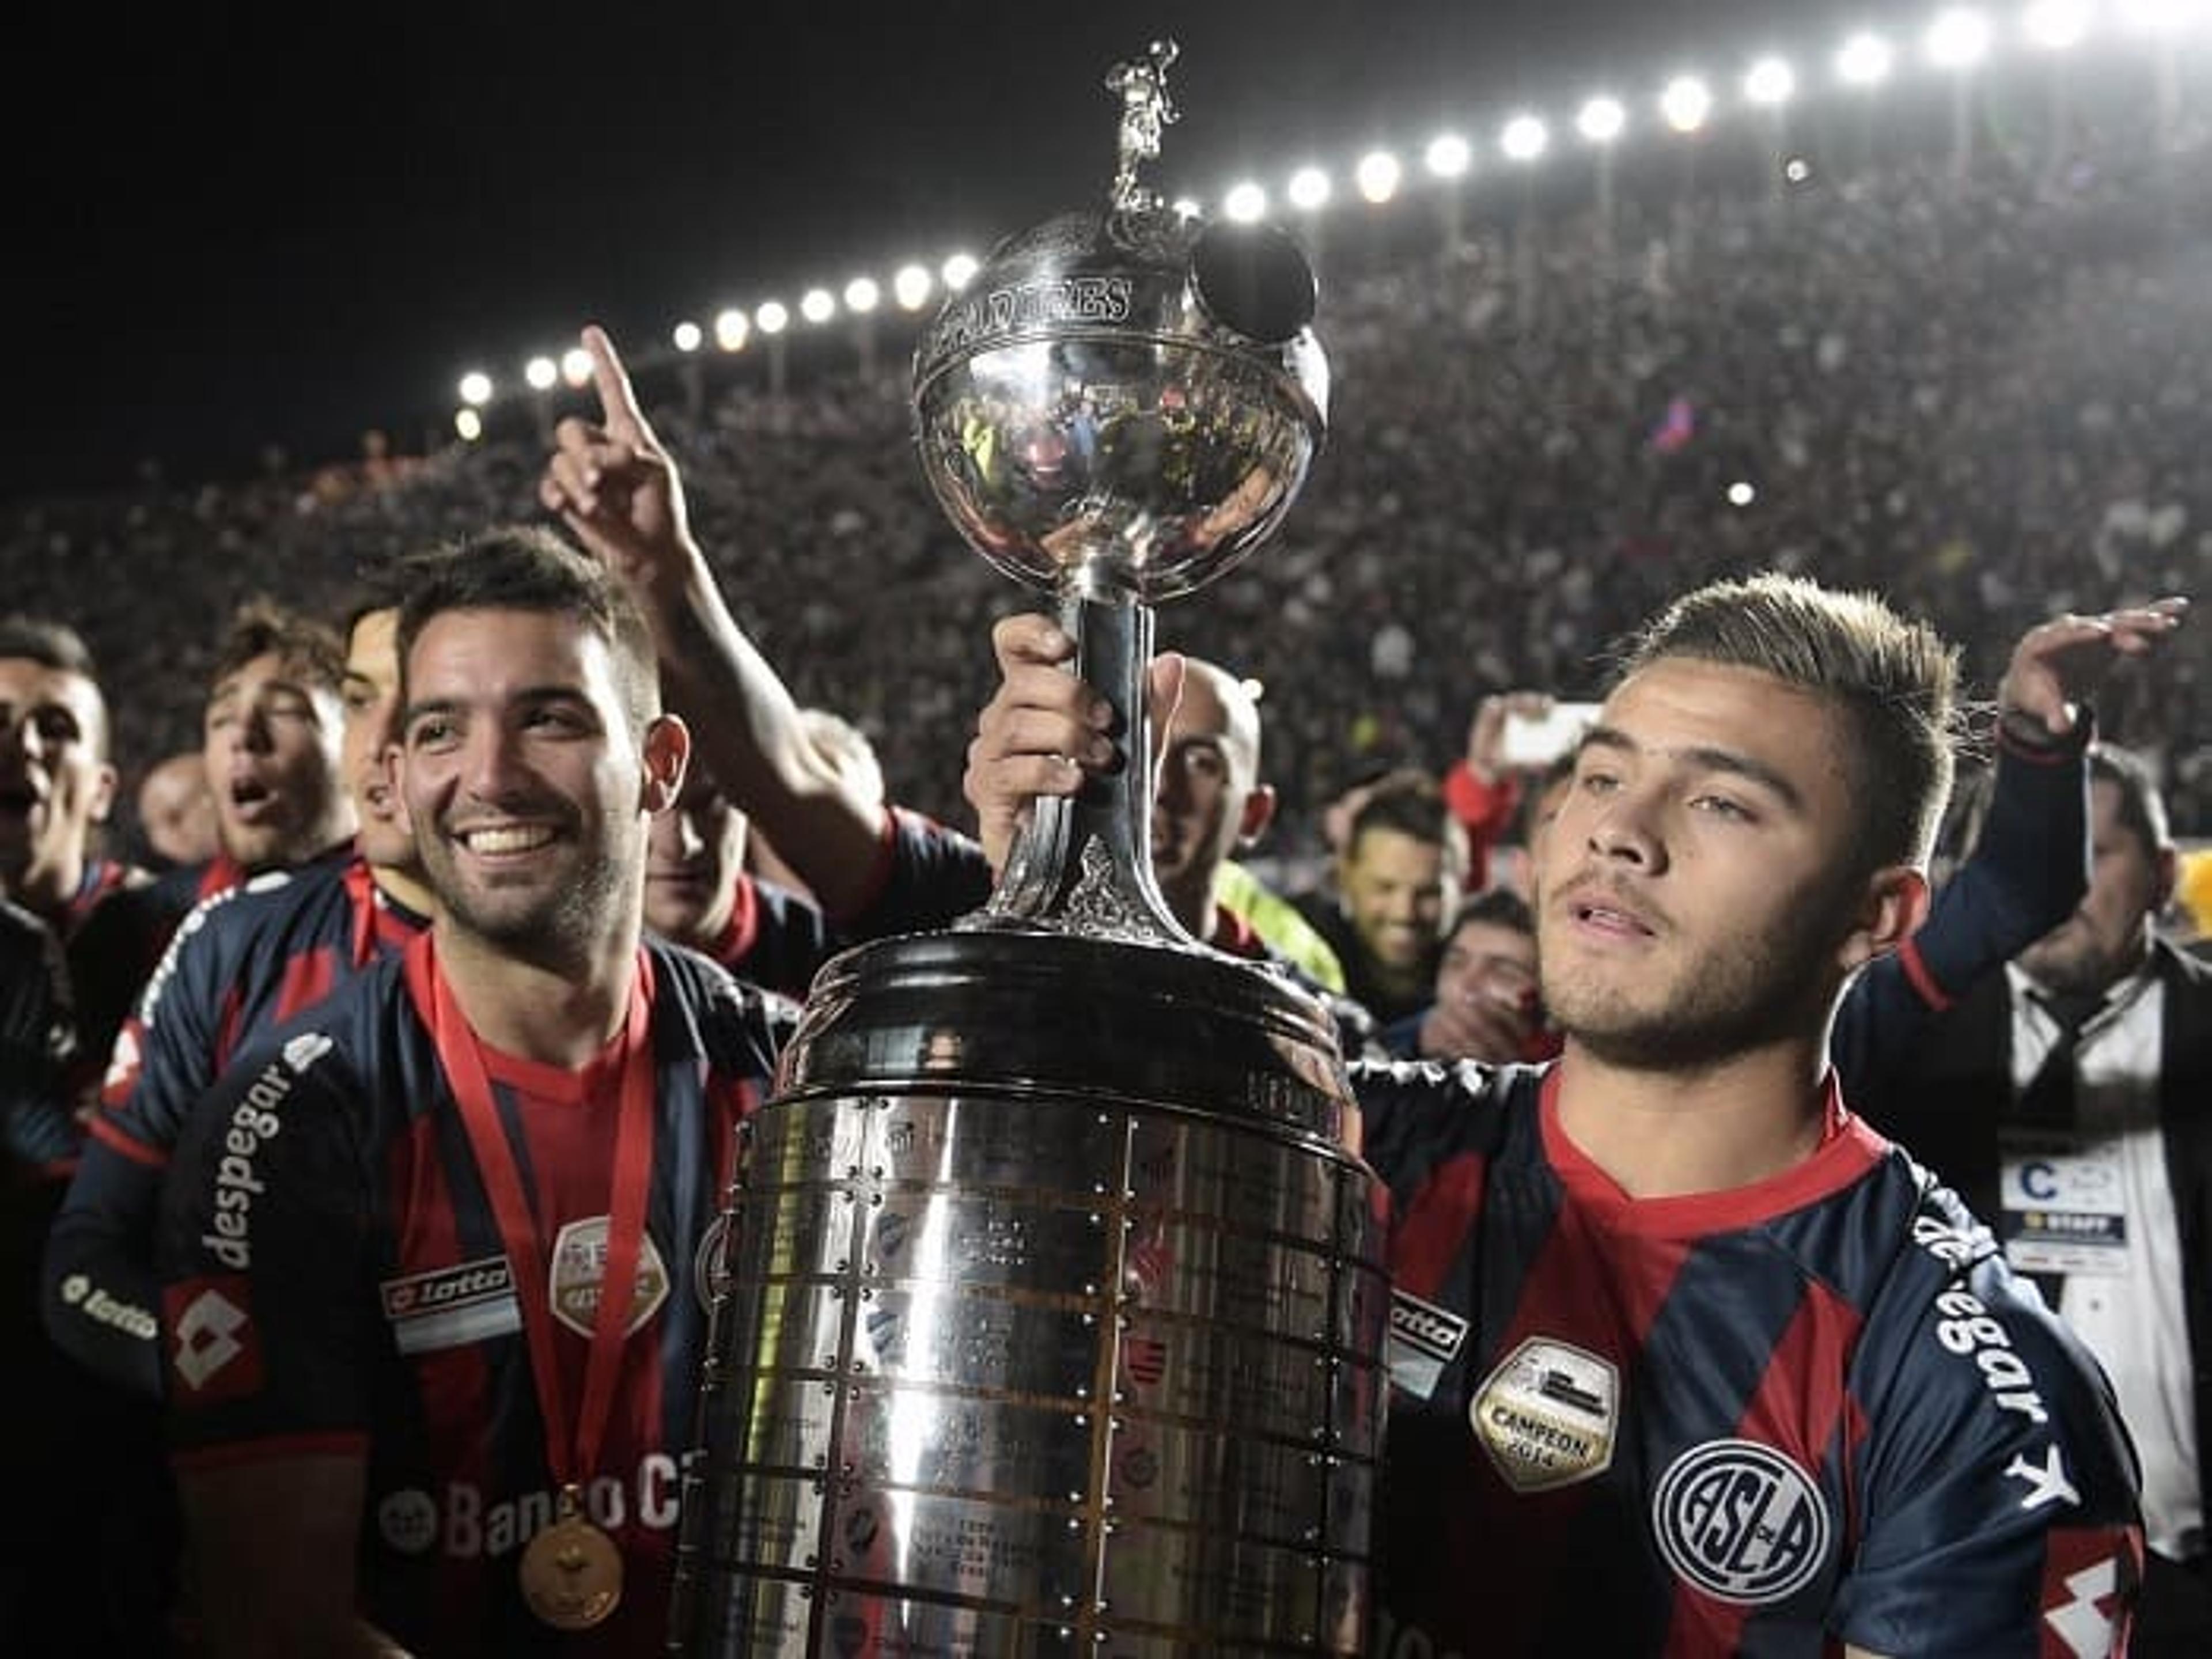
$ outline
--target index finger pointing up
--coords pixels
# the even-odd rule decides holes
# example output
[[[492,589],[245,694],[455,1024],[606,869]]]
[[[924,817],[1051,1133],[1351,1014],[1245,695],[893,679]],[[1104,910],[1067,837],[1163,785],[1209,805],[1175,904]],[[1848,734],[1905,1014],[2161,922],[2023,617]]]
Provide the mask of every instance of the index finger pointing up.
[[[602,408],[604,423],[610,435],[636,448],[650,446],[651,433],[625,368],[608,334],[596,324],[585,326],[581,340],[592,360],[593,381]]]

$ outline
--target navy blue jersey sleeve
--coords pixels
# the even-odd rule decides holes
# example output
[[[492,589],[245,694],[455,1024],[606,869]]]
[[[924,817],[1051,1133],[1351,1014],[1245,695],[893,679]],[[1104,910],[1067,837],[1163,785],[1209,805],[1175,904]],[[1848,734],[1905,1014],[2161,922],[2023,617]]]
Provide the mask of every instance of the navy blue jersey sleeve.
[[[1376,1042],[1387,1054],[1399,1060],[1412,1060],[1419,1058],[1419,1028],[1430,1010],[1425,1009],[1382,1026],[1376,1034]]]
[[[155,1315],[160,1293],[153,1259],[153,1233],[161,1192],[162,1171],[94,1138],[87,1140],[64,1200],[46,1237],[40,1277],[41,1310],[46,1328],[57,1346],[82,1366],[134,1395],[157,1398],[162,1384]]]
[[[76,1001],[80,1042],[94,1057],[106,1055],[179,925],[200,902],[199,884],[204,872],[197,866],[172,871],[143,886],[120,888],[101,899],[66,942]]]
[[[840,946],[821,910],[810,899],[765,879],[751,878],[755,910],[751,939],[743,953],[722,963],[739,978],[791,997],[804,998],[818,968]]]
[[[241,918],[257,902],[247,895],[283,889],[289,878],[277,872],[205,899],[180,924],[118,1036],[85,1148],[46,1244],[40,1297],[47,1329],[58,1346],[90,1370],[135,1394],[158,1396],[162,1373],[151,1313],[160,1299],[153,1248],[162,1173],[182,1123],[214,1082],[225,1000],[241,967]]]
[[[2090,722],[2083,720],[2073,742],[2047,753],[2031,755],[2000,738],[1990,805],[1973,849],[1937,894],[1926,921],[1899,950],[1870,963],[1853,981],[1838,1011],[1831,1045],[1846,1100],[1872,1099],[1889,1070],[1909,1051],[1925,1024],[2069,915],[2087,889],[2088,867],[2087,744]]]
[[[903,807],[888,807],[878,878],[870,898],[850,915],[833,918],[838,937],[852,943],[944,927],[986,902],[993,889],[992,875],[980,842],[937,821]]]
[[[186,1116],[215,1081],[221,1062],[226,1004],[238,994],[258,931],[295,889],[290,872],[273,872],[221,891],[199,903],[178,926],[112,1047],[93,1133],[113,1144],[118,1139],[157,1159],[165,1158]]]
[[[1988,1235],[1948,1193],[1936,1190],[1916,1214],[1898,1295],[1870,1315],[1860,1375],[1868,1428],[1856,1460],[1865,1521],[1858,1547],[1832,1608],[1831,1629],[1850,1643],[1877,1653],[1997,1656],[2113,1652],[2140,1582],[2142,1542],[2135,1456],[2100,1368],[2034,1292],[2013,1277]]]
[[[162,1286],[163,1364],[172,1447],[180,1462],[216,1461],[365,1444],[376,1341],[372,1264],[376,1197],[362,1140],[362,1089],[345,1054],[337,1051],[319,1011],[281,1027],[232,1066],[185,1125],[164,1183],[155,1258]]]
[[[1401,1206],[1439,1165],[1464,1153],[1486,1152],[1496,1138],[1502,1072],[1475,1061],[1357,1061],[1348,1068],[1362,1117],[1362,1156],[1391,1190],[1395,1205]]]

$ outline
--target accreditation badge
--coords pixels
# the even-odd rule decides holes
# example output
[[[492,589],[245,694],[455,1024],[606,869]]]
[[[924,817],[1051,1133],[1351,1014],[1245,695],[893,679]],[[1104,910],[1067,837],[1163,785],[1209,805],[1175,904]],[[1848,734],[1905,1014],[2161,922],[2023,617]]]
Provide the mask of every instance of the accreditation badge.
[[[2001,1206],[1997,1227],[2008,1261],[2015,1272],[2112,1277],[2126,1272],[2128,1236],[2122,1141],[2115,1136],[2047,1129],[2007,1130],[2001,1133]]]

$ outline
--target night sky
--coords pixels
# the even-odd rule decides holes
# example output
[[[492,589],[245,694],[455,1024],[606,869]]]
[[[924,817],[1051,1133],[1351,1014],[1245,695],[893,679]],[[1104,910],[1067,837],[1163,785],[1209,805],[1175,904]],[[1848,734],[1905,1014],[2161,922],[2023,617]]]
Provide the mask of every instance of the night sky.
[[[448,416],[460,372],[479,365],[513,376],[526,354],[568,343],[594,317],[626,338],[661,338],[675,319],[847,277],[997,236],[1094,200],[1110,175],[1115,115],[1103,71],[1163,33],[1183,47],[1171,82],[1182,110],[1155,179],[1211,201],[1247,169],[1279,182],[1297,160],[1345,165],[1374,142],[1411,154],[1447,124],[1483,138],[1522,100],[1565,119],[1585,94],[1607,88],[1640,106],[1679,68],[1730,81],[1760,48],[1826,52],[1844,25],[1881,21],[1880,9],[1835,16],[1730,0],[1542,0],[1071,7],[945,0],[896,7],[557,3],[82,9],[37,20],[11,47],[9,251],[4,261],[15,411],[0,452],[0,499],[121,483],[149,456],[176,482],[247,474],[271,441],[301,461],[344,458],[374,425],[410,449]]]

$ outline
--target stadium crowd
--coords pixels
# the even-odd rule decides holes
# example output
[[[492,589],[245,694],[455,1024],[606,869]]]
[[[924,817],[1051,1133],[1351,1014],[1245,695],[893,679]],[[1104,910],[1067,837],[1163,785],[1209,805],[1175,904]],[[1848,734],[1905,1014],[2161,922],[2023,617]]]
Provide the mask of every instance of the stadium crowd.
[[[1160,635],[1263,683],[1281,811],[1272,851],[1291,860],[1319,848],[1318,810],[1343,780],[1387,759],[1441,768],[1456,756],[1479,698],[1506,686],[1587,696],[1603,648],[1661,598],[1708,576],[1765,565],[1879,590],[1965,643],[1971,680],[1987,691],[2013,639],[2038,616],[2191,587],[2212,556],[2211,207],[2184,156],[2116,149],[2059,169],[1990,163],[1960,181],[1938,157],[1761,193],[1711,190],[1689,211],[1665,191],[1620,194],[1605,259],[1586,204],[1534,220],[1533,266],[1515,248],[1516,222],[1473,226],[1455,248],[1407,236],[1382,255],[1332,249],[1319,320],[1336,387],[1329,440],[1277,541],[1203,594],[1163,610]],[[686,395],[671,373],[642,382],[691,484],[699,532],[754,634],[804,701],[842,712],[877,744],[896,796],[954,817],[962,750],[986,679],[977,619],[1030,601],[963,547],[929,496],[912,452],[903,374],[795,374],[781,393],[738,378]],[[9,604],[74,622],[118,687],[117,752],[128,770],[191,744],[210,620],[255,592],[326,611],[361,562],[529,510],[539,433],[519,432],[380,467],[14,505],[0,533]],[[2190,647],[2125,688],[2106,725],[2158,757],[2181,832],[2212,831],[2205,653]]]

